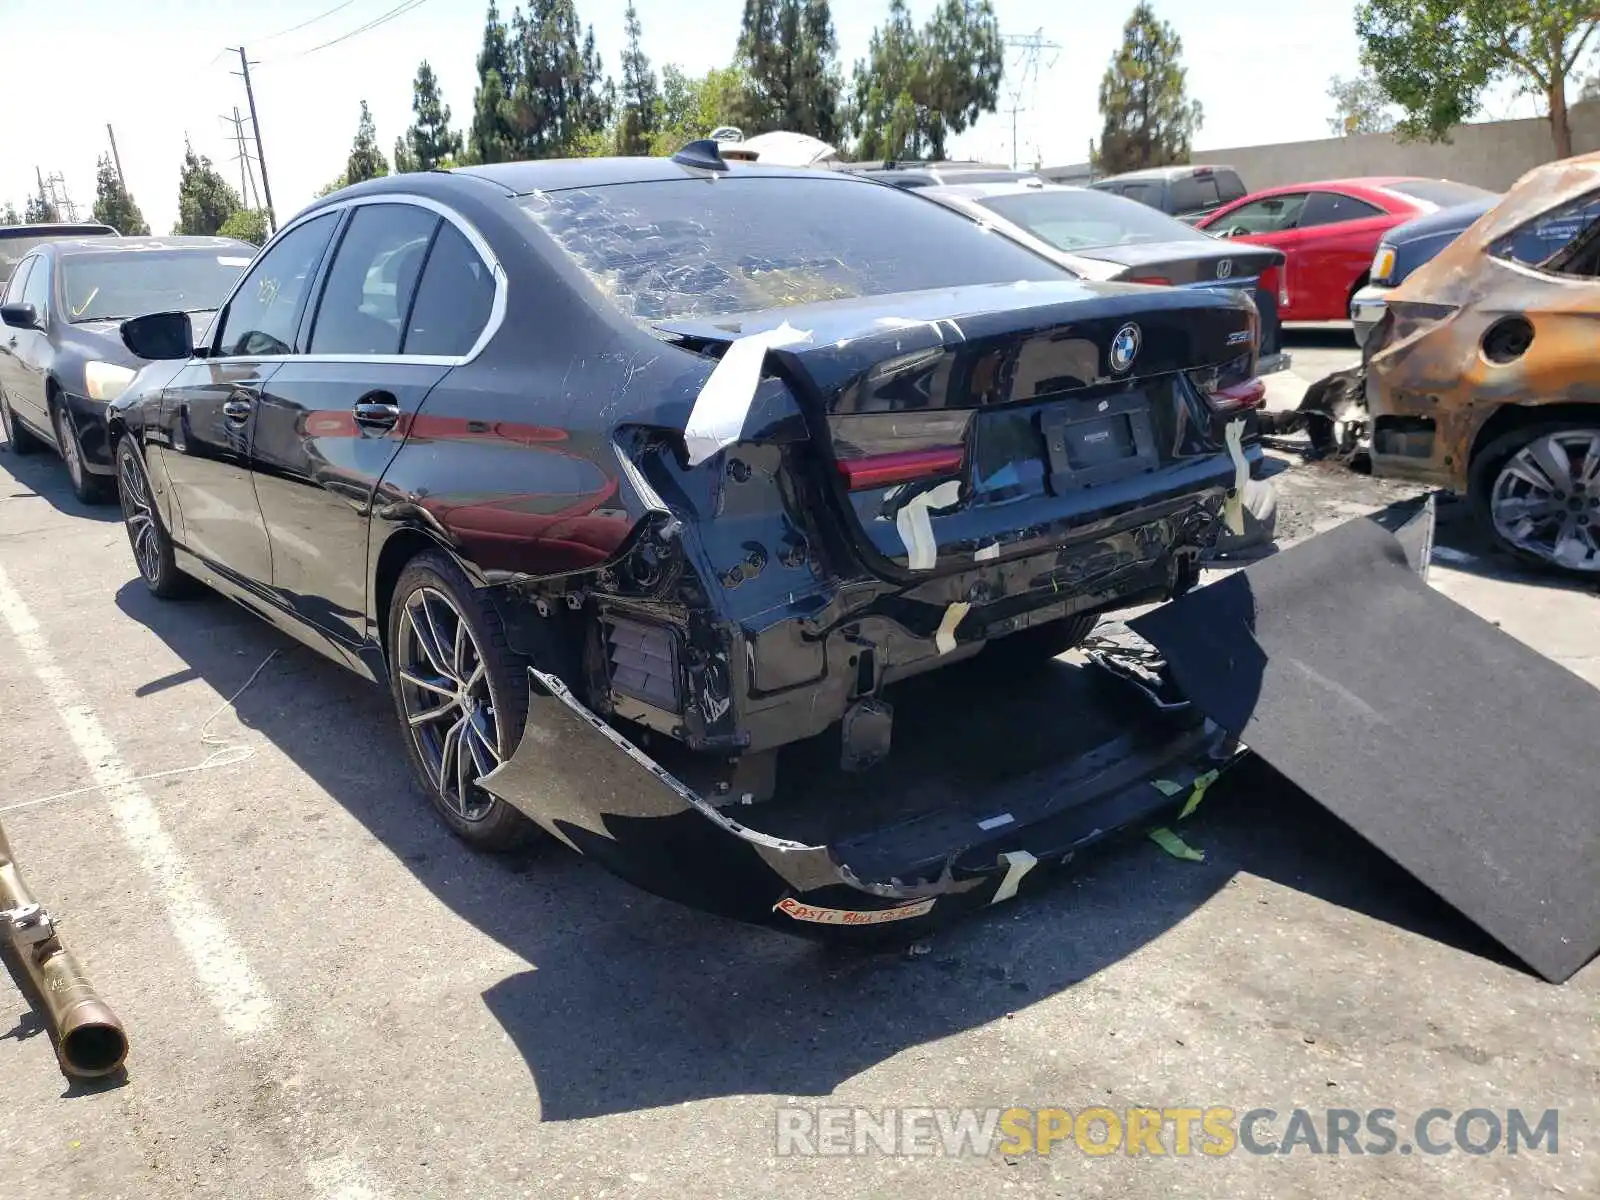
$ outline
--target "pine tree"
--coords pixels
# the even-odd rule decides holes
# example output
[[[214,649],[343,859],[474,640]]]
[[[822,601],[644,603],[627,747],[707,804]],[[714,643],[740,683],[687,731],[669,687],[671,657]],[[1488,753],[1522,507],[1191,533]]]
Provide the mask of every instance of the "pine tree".
[[[627,47],[622,57],[621,103],[622,109],[617,138],[617,153],[624,155],[644,155],[650,153],[652,138],[659,126],[661,98],[653,68],[642,48],[642,31],[635,4],[630,0],[625,15]]]
[[[1158,20],[1148,2],[1141,0],[1124,26],[1123,43],[1114,56],[1100,84],[1099,106],[1103,119],[1102,136],[1091,157],[1098,171],[1109,174],[1187,161],[1193,135],[1204,117],[1199,103],[1187,100],[1185,69],[1181,66],[1182,41],[1168,23]]]
[[[362,100],[360,119],[343,178],[346,186],[372,179],[387,176],[389,172],[389,165],[378,146],[375,128],[366,100]]]
[[[112,226],[125,236],[146,236],[151,231],[139,208],[125,188],[109,155],[101,154],[97,162],[97,195],[92,214],[95,221]]]
[[[574,0],[531,0],[527,11],[514,11],[509,38],[509,73],[514,82],[508,93],[509,140],[518,158],[551,158],[581,153],[610,122],[614,84],[603,76],[603,67],[591,27],[581,35]]]
[[[463,149],[461,136],[451,129],[451,110],[444,102],[435,75],[428,61],[424,60],[420,65],[413,86],[413,104],[414,122],[405,135],[407,153],[403,160],[397,143],[396,156],[396,172],[401,171],[400,162],[405,161],[408,165],[403,169],[421,171],[431,170],[459,158]]]
[[[402,136],[395,139],[392,162],[394,174],[404,174],[414,172],[419,169],[408,145],[406,137]]]
[[[748,82],[734,118],[746,136],[778,129],[808,134],[833,143],[840,135],[838,113],[842,83],[836,59],[837,44],[828,0],[745,0],[737,62]]]
[[[491,0],[488,8],[483,42],[477,61],[479,84],[474,97],[474,111],[467,147],[476,163],[492,163],[510,161],[518,157],[516,143],[508,118],[514,83],[507,25],[501,21],[496,4]]]
[[[179,217],[174,233],[185,235],[215,236],[232,215],[243,208],[242,200],[214,168],[208,157],[198,154],[187,143],[179,186]]]

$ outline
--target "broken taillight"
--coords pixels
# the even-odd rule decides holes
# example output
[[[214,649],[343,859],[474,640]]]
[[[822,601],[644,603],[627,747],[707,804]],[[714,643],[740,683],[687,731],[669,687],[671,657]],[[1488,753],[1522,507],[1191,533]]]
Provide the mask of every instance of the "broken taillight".
[[[838,469],[848,490],[860,490],[929,479],[957,473],[964,463],[965,451],[962,445],[896,452],[838,460]]]
[[[1227,414],[1255,409],[1263,406],[1266,396],[1265,382],[1258,378],[1251,378],[1240,382],[1211,389],[1206,392],[1207,402],[1213,411],[1220,414]]]

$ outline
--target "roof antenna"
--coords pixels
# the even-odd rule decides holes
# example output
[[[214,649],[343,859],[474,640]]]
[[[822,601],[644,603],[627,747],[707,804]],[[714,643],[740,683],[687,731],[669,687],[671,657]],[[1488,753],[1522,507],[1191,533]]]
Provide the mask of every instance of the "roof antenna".
[[[714,139],[706,138],[690,142],[672,156],[672,161],[685,166],[702,169],[724,171],[730,169],[721,156],[719,145]]]

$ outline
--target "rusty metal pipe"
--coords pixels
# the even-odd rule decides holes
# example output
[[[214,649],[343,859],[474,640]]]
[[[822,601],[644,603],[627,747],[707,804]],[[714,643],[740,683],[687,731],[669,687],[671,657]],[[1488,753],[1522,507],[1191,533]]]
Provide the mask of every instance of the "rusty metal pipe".
[[[120,1021],[96,993],[72,955],[62,945],[49,913],[34,899],[18,869],[4,831],[0,827],[0,932],[25,968],[50,1020],[58,1058],[64,1072],[73,1077],[92,1078],[109,1075],[122,1066],[128,1050],[127,1036]]]

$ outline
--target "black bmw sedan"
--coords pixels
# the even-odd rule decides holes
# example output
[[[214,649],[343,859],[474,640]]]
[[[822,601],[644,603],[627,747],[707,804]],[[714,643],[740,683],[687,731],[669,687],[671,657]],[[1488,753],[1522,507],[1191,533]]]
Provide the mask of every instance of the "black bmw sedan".
[[[255,247],[233,239],[208,237],[100,238],[36,243],[13,272],[0,307],[0,419],[13,452],[25,455],[41,447],[54,447],[63,458],[75,493],[84,502],[108,501],[114,493],[114,468],[105,434],[105,406],[125,388],[144,361],[129,351],[118,334],[121,321],[140,314],[170,310],[187,312],[203,322],[229,292],[255,253]]]
[[[996,837],[1043,857],[1069,831],[1037,796],[979,824],[953,812],[897,813],[889,841],[863,859],[809,837],[772,798],[777,749],[829,731],[843,767],[866,770],[891,751],[891,684],[1000,646],[1044,660],[1083,639],[1101,611],[1185,591],[1248,463],[1237,442],[1242,413],[1258,403],[1255,307],[1235,293],[1092,283],[940,206],[847,174],[724,163],[708,142],[666,159],[539,161],[389,177],[337,192],[305,209],[265,247],[202,337],[182,313],[145,316],[122,326],[131,349],[154,363],[114,402],[111,428],[126,524],[139,574],[158,597],[204,582],[391,692],[399,731],[420,785],[450,829],[480,849],[508,848],[539,826],[642,886],[701,907],[784,926],[921,917],[934,907],[1013,895],[992,851],[969,878],[940,868],[955,837],[982,857]],[[1175,788],[1201,773],[1216,730],[1179,722],[1160,737],[1117,741],[1075,785],[1086,795],[1120,796],[1147,769]],[[1105,725],[1063,714],[1063,729],[1103,730]],[[1112,827],[1103,807],[1076,839]],[[1170,794],[1147,788],[1138,803],[1170,803]]]

